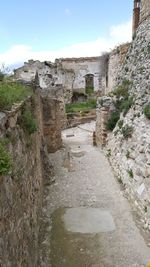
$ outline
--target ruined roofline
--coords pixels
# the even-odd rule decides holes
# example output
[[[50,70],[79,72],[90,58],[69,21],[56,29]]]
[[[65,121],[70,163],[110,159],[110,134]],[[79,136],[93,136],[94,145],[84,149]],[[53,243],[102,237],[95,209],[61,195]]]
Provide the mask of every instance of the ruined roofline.
[[[95,61],[100,60],[102,56],[97,56],[95,57],[74,57],[70,58],[72,57],[68,58],[64,58],[56,59],[56,63],[58,59],[59,60],[62,62],[70,62],[74,61],[78,62],[83,61]]]

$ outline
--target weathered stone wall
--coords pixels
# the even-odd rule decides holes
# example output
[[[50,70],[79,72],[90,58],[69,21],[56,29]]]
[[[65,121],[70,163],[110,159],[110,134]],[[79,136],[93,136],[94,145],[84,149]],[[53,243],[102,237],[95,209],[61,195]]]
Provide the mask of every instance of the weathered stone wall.
[[[88,58],[73,58],[63,59],[61,60],[62,66],[64,69],[71,70],[75,73],[75,75],[73,83],[73,91],[77,91],[85,93],[85,75],[88,74],[93,74],[94,76],[94,90],[96,91],[100,89],[100,81],[99,81],[101,69],[101,57],[95,57],[91,58],[86,57]]]
[[[107,142],[108,133],[107,129],[106,124],[110,116],[111,112],[115,111],[114,110],[114,106],[111,97],[105,96],[101,97],[100,96],[97,100],[96,120],[96,144],[98,145],[105,146]]]
[[[106,63],[103,56],[99,57],[79,58],[57,59],[54,64],[48,61],[44,62],[29,60],[29,62],[24,64],[24,66],[16,70],[15,71],[15,77],[26,82],[31,82],[34,78],[37,71],[39,76],[39,86],[44,90],[48,88],[51,88],[62,85],[64,97],[66,103],[70,103],[72,99],[73,92],[80,92],[85,93],[86,85],[86,80],[85,76],[92,73],[94,82],[94,91],[99,91],[97,90],[103,91],[103,83],[105,87],[106,80],[106,76],[105,78],[103,71],[105,67]],[[104,82],[102,81],[104,77]]]
[[[149,17],[147,16],[150,16],[150,1],[148,0],[141,0],[141,15],[139,16],[141,16],[140,20],[141,22]]]
[[[0,113],[0,140],[7,140],[7,150],[12,159],[12,169],[8,175],[0,175],[0,230],[1,234],[0,239],[0,266],[9,267],[17,266],[24,267],[35,267],[39,266],[38,261],[39,254],[38,249],[38,243],[40,222],[40,218],[42,202],[43,184],[51,183],[51,166],[49,162],[47,152],[53,152],[61,147],[61,133],[64,117],[64,104],[61,100],[62,93],[62,89],[58,87],[57,90],[48,90],[43,92],[38,83],[39,81],[37,77],[34,87],[34,97],[30,98],[24,102],[14,106],[10,112]],[[22,124],[22,111],[24,106],[31,110],[36,120],[37,130],[35,133],[29,134],[24,124]]]
[[[149,36],[150,20],[148,16],[139,26],[137,30],[136,36],[131,45],[128,51],[122,68],[118,76],[118,83],[120,83],[124,80],[130,81],[129,92],[134,100],[133,106],[130,109],[126,115],[121,114],[122,126],[117,125],[111,134],[109,134],[107,141],[107,148],[110,161],[120,181],[123,185],[128,196],[133,202],[142,216],[142,222],[144,223],[144,227],[150,229],[150,156],[150,122],[143,113],[144,108],[146,104],[150,103],[150,66],[149,62],[150,34]],[[128,130],[131,130],[130,135],[126,136]],[[100,118],[98,117],[99,123],[101,123]]]
[[[36,97],[35,101],[36,107],[36,111],[34,108],[34,114],[38,124],[38,129],[36,132],[29,136],[22,127],[19,122],[21,117],[21,108],[22,104],[11,111],[7,113],[0,113],[0,135],[2,139],[7,137],[8,143],[7,148],[11,156],[13,165],[12,170],[9,175],[0,175],[0,233],[1,231],[0,240],[0,266],[7,267],[19,266],[22,267],[34,267],[38,266],[38,245],[39,223],[39,219],[42,202],[42,167],[41,158],[42,138],[41,115],[41,110],[39,98]],[[28,100],[27,104],[32,110],[32,105],[30,100]]]
[[[129,48],[130,45],[129,42],[118,47],[111,52],[109,56],[108,67],[108,83],[105,89],[105,94],[106,94],[113,91],[115,88],[118,82],[118,79],[119,73],[121,70],[122,66],[124,63],[125,57]]]

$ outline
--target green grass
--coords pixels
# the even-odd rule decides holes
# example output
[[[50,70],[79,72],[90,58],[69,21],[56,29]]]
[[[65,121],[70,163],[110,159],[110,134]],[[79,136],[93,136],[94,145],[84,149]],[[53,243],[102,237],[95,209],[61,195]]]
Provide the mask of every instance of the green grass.
[[[28,96],[32,94],[31,89],[28,87],[27,87],[15,82],[6,81],[2,81],[1,83],[0,81],[0,111],[11,110],[11,108],[14,103],[20,102],[27,98]]]
[[[93,100],[90,100],[86,102],[76,103],[70,104],[66,104],[66,113],[76,113],[76,112],[88,110],[96,108],[96,100],[92,99]]]
[[[90,87],[86,88],[86,94],[90,95],[94,93],[94,87]]]

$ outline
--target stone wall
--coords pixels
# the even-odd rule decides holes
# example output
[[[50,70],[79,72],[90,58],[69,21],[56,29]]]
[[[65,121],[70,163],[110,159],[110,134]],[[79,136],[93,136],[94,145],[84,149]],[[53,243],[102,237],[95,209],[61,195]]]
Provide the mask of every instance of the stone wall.
[[[51,166],[49,161],[47,152],[53,152],[61,147],[61,132],[64,116],[64,106],[60,99],[62,94],[62,89],[60,88],[55,89],[53,93],[44,90],[44,94],[39,86],[37,78],[34,88],[34,95],[24,102],[13,106],[12,110],[8,112],[0,112],[0,141],[7,141],[6,150],[11,157],[12,163],[12,168],[9,175],[0,175],[0,230],[1,234],[0,239],[0,266],[7,267],[11,267],[15,266],[19,267],[35,267],[39,266],[38,259],[39,253],[38,241],[39,237],[40,219],[42,202],[43,184],[51,183]],[[27,131],[26,126],[22,121],[22,114],[24,107],[30,110],[36,120],[37,130],[31,134]]]
[[[94,90],[97,91],[100,89],[100,83],[99,81],[101,69],[101,57],[87,57],[83,58],[70,58],[62,59],[60,60],[62,64],[63,69],[72,70],[75,74],[74,80],[73,83],[73,91],[76,91],[85,93],[86,84],[85,83],[85,76],[88,74],[93,74],[94,76]]]
[[[77,92],[86,93],[86,75],[89,74],[93,75],[93,83],[94,91],[99,91],[101,94],[106,86],[106,79],[107,73],[103,71],[109,68],[107,67],[108,61],[105,60],[105,56],[100,57],[75,58],[57,59],[54,63],[47,61],[44,62],[29,60],[29,62],[25,63],[24,66],[15,70],[15,77],[20,80],[22,80],[27,83],[32,81],[35,77],[37,71],[38,72],[39,78],[39,84],[40,88],[44,90],[48,88],[52,89],[58,86],[62,86],[65,102],[68,103],[72,101],[73,92]]]
[[[106,149],[111,163],[119,180],[123,185],[128,197],[130,198],[142,217],[142,220],[144,227],[150,229],[150,120],[147,119],[143,113],[144,108],[146,104],[150,103],[150,66],[149,62],[150,34],[149,36],[150,20],[148,16],[139,26],[136,33],[136,36],[131,45],[128,51],[122,68],[118,76],[118,84],[121,84],[125,80],[130,82],[129,90],[129,94],[133,97],[134,101],[132,106],[129,110],[126,115],[121,114],[120,121],[121,119],[121,124],[116,126],[112,133],[109,133],[107,140],[107,144]],[[97,120],[97,125],[101,125],[102,118],[99,116],[101,108],[99,105]]]
[[[34,267],[38,266],[38,245],[39,223],[39,218],[41,210],[42,200],[42,189],[43,185],[42,176],[41,150],[42,146],[41,108],[39,98],[37,96],[35,100],[36,106],[36,110],[33,111],[38,123],[38,130],[30,136],[26,133],[25,129],[20,124],[22,104],[15,106],[12,111],[5,113],[0,112],[0,134],[1,140],[6,139],[8,142],[7,149],[12,159],[12,170],[9,175],[0,175],[0,230],[1,234],[0,239],[0,266],[7,267],[17,266],[24,267]],[[33,107],[30,98],[27,103],[28,107],[32,109]]]
[[[97,100],[96,120],[96,144],[101,146],[105,146],[107,143],[108,132],[107,129],[106,124],[110,116],[111,112],[115,111],[114,110],[114,107],[113,102],[111,98],[112,97],[104,96],[103,97],[99,97]]]
[[[113,91],[116,86],[118,82],[118,78],[120,70],[121,70],[122,66],[124,63],[125,57],[130,46],[130,43],[127,43],[120,46],[119,46],[112,51],[109,56],[108,65],[108,83],[106,87],[105,88],[105,94],[106,94]]]
[[[147,16],[150,16],[150,1],[148,0],[141,0],[141,19],[140,17],[141,22],[149,17]]]

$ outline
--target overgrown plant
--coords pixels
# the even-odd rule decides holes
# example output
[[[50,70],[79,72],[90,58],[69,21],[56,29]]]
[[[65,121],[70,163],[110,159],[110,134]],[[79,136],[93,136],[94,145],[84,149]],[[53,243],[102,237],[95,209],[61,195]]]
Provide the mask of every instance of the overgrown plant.
[[[7,150],[6,145],[6,144],[5,140],[0,140],[0,175],[6,175],[11,171],[12,165],[12,160],[10,155]]]
[[[121,129],[123,125],[124,121],[123,120],[119,120],[118,122],[118,126],[120,130]]]
[[[122,126],[121,133],[122,133],[124,138],[127,139],[131,137],[132,137],[133,130],[133,126],[129,126],[127,123],[123,128]]]
[[[31,89],[20,84],[16,82],[8,81],[7,80],[5,81],[0,82],[0,111],[9,110],[10,110],[13,104],[19,102],[23,101],[25,99],[32,94]]]
[[[150,119],[150,103],[146,105],[144,109],[144,114],[146,117],[146,118]]]
[[[127,172],[130,177],[131,178],[135,177],[134,176],[132,169],[128,169]]]
[[[113,92],[113,96],[114,94],[116,98],[114,102],[114,105],[116,109],[116,111],[112,113],[107,123],[107,129],[111,131],[115,128],[117,122],[118,122],[118,126],[121,129],[123,125],[123,121],[121,119],[119,122],[118,121],[120,117],[120,113],[123,112],[124,117],[125,116],[130,108],[131,108],[134,102],[134,98],[129,95],[129,87],[131,84],[131,82],[127,80],[124,80],[121,85],[119,85]]]
[[[37,131],[37,126],[36,121],[31,110],[28,106],[25,105],[22,110],[22,112],[20,122],[21,125],[25,131],[26,132],[30,135],[36,131]]]
[[[119,115],[118,111],[114,111],[116,112],[112,112],[110,117],[107,122],[106,125],[107,130],[112,131],[113,131],[114,127],[115,129],[116,124],[118,121],[120,117],[120,113]]]

